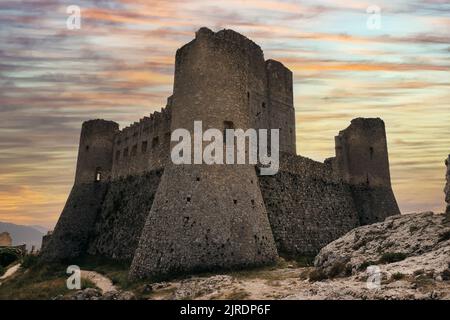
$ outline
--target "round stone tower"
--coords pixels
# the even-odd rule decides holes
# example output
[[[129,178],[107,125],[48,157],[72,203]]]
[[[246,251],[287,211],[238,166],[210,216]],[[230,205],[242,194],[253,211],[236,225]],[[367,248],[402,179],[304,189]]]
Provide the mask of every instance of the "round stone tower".
[[[41,251],[41,260],[46,261],[56,261],[73,258],[85,253],[89,240],[92,236],[96,219],[107,191],[108,183],[111,174],[114,138],[118,130],[118,124],[112,121],[98,120],[91,120],[83,123],[81,132],[75,182],[67,201],[52,235]]]
[[[274,262],[277,256],[276,249],[254,166],[248,164],[238,165],[176,164],[170,163],[165,169],[150,213],[147,219],[130,271],[130,278],[162,277],[181,272],[203,271],[261,265]],[[266,84],[264,58],[260,47],[243,36],[231,30],[225,30],[215,33],[203,27],[198,31],[194,40],[178,50],[176,57],[174,92],[172,100],[172,131],[181,128],[187,129],[193,137],[194,121],[202,121],[203,130],[213,128],[221,130],[232,128],[247,130],[252,124],[249,102],[250,95],[258,95],[264,98]]]
[[[113,158],[113,148],[115,135],[118,131],[119,127],[116,122],[103,120],[97,119],[99,120],[91,120],[83,123],[81,132],[75,180],[75,184],[87,183],[110,180]]]

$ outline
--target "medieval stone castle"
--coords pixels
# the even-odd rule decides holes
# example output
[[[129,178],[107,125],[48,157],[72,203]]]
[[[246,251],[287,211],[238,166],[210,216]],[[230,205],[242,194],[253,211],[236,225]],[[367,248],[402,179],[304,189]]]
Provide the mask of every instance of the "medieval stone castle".
[[[98,255],[130,262],[130,278],[137,278],[220,269],[239,268],[273,263],[279,255],[294,256],[315,254],[324,246],[357,226],[376,222],[400,213],[391,187],[385,127],[381,119],[354,119],[349,126],[335,137],[336,156],[321,163],[296,155],[295,120],[292,72],[279,62],[265,59],[261,48],[249,39],[231,30],[223,30],[216,33],[201,27],[194,39],[177,51],[173,94],[168,100],[165,108],[121,130],[115,121],[91,120],[83,123],[74,185],[52,236],[45,239],[41,258],[47,261],[69,259],[85,254]],[[194,121],[199,119],[205,128],[280,129],[280,171],[274,176],[261,176],[257,165],[175,165],[170,161],[171,131],[183,127],[192,133]]]

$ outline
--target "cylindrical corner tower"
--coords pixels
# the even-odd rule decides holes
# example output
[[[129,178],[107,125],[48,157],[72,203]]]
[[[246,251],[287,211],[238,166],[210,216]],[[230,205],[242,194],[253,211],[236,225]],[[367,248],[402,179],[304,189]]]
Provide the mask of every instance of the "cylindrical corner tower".
[[[271,263],[275,261],[277,252],[253,165],[219,165],[193,164],[175,165],[170,163],[165,170],[150,213],[148,217],[131,267],[130,276],[134,278],[153,276],[166,276],[173,273],[232,268]],[[181,128],[187,129],[192,135],[194,131],[194,121],[202,121],[203,130],[213,128],[221,130],[231,128],[247,130],[252,124],[250,116],[248,99],[250,94],[264,95],[265,85],[265,71],[263,54],[258,46],[240,34],[227,30],[215,33],[203,27],[196,33],[196,39],[177,51],[174,90],[172,101],[172,131]]]
[[[114,138],[119,128],[118,124],[112,121],[98,120],[85,121],[82,126],[79,147],[76,173],[75,178],[75,184],[88,183],[102,181],[108,181],[111,175],[111,172],[113,160],[113,152]]]
[[[103,200],[108,188],[108,183],[111,173],[114,137],[118,129],[118,124],[111,121],[97,120],[83,122],[81,133],[75,182],[53,233],[49,241],[41,250],[41,259],[45,261],[52,261],[65,260],[77,257],[85,253],[88,242],[92,235],[96,218],[101,208]]]

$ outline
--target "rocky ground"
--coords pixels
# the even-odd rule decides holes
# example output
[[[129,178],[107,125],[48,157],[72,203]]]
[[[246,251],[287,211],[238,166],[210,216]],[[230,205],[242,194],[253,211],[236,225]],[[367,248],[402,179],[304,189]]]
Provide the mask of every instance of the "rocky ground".
[[[391,217],[384,222],[357,228],[322,249],[315,261],[315,267],[298,267],[295,262],[282,261],[275,267],[219,275],[191,277],[187,279],[142,285],[134,293],[117,291],[102,294],[98,289],[87,289],[76,293],[70,298],[77,299],[132,299],[139,297],[149,299],[450,299],[450,219],[444,215],[429,212]]]

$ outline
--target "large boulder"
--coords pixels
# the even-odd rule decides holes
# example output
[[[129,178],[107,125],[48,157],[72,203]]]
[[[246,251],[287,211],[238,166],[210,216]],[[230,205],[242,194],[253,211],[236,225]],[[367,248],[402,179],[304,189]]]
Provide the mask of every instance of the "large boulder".
[[[432,273],[437,277],[447,275],[450,261],[450,224],[446,219],[445,215],[427,212],[415,214],[408,214],[389,217],[383,222],[357,228],[323,248],[315,259],[315,265],[325,277],[335,277],[355,274],[366,269],[369,265],[377,265],[385,272],[398,272],[404,274],[413,274],[424,270]]]

